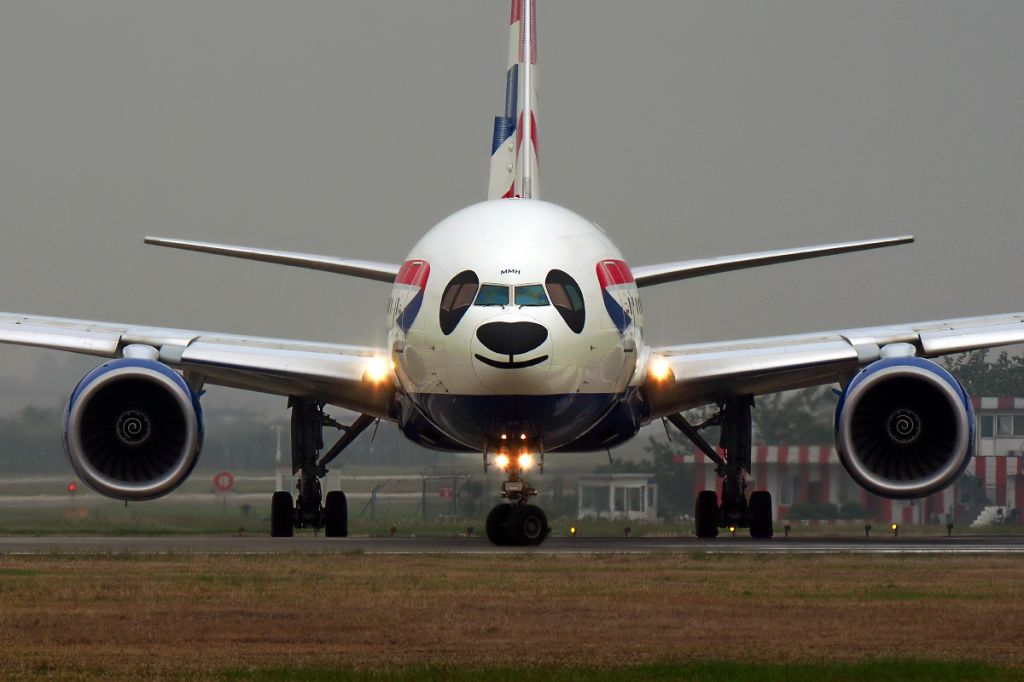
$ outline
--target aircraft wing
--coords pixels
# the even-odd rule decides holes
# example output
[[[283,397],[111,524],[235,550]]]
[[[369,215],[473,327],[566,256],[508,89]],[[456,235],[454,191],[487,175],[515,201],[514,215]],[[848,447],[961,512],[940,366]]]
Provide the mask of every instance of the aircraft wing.
[[[918,357],[931,358],[949,354],[1024,342],[1024,313],[1005,314],[755,339],[660,347],[653,348],[652,352],[663,357],[671,373],[660,383],[649,376],[647,383],[655,418],[716,401],[729,396],[769,393],[837,382],[845,382],[861,368],[879,359],[884,346],[901,343],[913,345]]]
[[[401,265],[318,255],[205,242],[155,237],[145,237],[145,244],[251,260],[260,261],[341,274],[390,283],[395,281]]]
[[[0,313],[0,342],[73,352],[107,358],[120,357],[125,347],[136,343],[158,349],[160,361],[208,383],[274,394],[304,396],[377,417],[385,417],[393,386],[388,379],[373,381],[369,369],[379,369],[384,349],[202,332],[8,313]]]
[[[635,267],[631,270],[638,288],[725,272],[822,257],[827,256],[912,243],[915,238],[910,235],[896,237],[855,241],[776,250],[707,258]]]

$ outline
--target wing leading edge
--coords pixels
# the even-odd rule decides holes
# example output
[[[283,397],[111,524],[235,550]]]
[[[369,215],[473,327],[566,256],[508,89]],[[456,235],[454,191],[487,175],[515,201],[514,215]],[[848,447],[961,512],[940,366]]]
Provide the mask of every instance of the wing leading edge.
[[[647,383],[655,418],[719,400],[729,396],[762,394],[845,381],[863,367],[879,359],[883,348],[893,344],[910,344],[918,357],[932,358],[948,354],[1020,343],[1024,343],[1024,313],[1005,314],[777,337],[652,348],[652,352],[665,359],[671,371],[668,380],[659,383],[649,378]]]
[[[215,334],[186,330],[136,326],[60,318],[0,313],[0,342],[80,353],[105,358],[120,357],[125,347],[136,344],[157,348],[160,361],[206,383],[274,394],[305,396],[377,417],[384,417],[394,388],[389,381],[371,381],[368,374],[384,355],[383,349],[247,336]]]
[[[401,266],[396,264],[350,259],[345,259],[319,255],[186,240],[151,237],[145,237],[146,244],[231,257],[286,265],[329,272],[390,283],[394,282]]]
[[[638,287],[651,286],[668,282],[737,270],[879,248],[912,243],[915,237],[908,235],[896,237],[846,242],[707,258],[636,267],[631,270]]]

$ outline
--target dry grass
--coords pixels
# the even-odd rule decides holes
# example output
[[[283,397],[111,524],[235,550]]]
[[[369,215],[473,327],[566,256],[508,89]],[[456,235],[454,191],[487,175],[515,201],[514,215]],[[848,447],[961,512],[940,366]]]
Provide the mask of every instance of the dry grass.
[[[1024,559],[1011,557],[765,556],[676,555],[620,556],[400,556],[342,554],[247,556],[0,556],[0,676],[204,676],[232,667],[331,666],[381,667],[422,664],[470,666],[557,665],[603,666],[657,662],[722,661],[786,662],[865,661],[883,658],[971,660],[1024,669]]]

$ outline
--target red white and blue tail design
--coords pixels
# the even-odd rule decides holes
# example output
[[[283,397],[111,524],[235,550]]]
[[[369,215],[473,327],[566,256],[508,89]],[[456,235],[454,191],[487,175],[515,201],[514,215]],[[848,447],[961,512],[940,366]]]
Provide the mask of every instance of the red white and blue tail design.
[[[537,103],[536,64],[537,59],[536,36],[536,0],[511,0],[508,70],[506,76],[506,98],[504,115],[495,118],[492,142],[492,152],[488,198],[492,199],[520,197],[525,198],[539,198],[536,107]]]

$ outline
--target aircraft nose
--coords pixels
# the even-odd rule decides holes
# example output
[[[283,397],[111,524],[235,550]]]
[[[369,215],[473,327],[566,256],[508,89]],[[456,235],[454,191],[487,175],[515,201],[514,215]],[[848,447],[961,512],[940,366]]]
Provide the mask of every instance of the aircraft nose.
[[[548,331],[543,325],[532,322],[519,321],[521,322],[492,322],[481,325],[476,332],[477,339],[488,349],[498,354],[512,356],[526,353],[540,346],[548,338]]]

